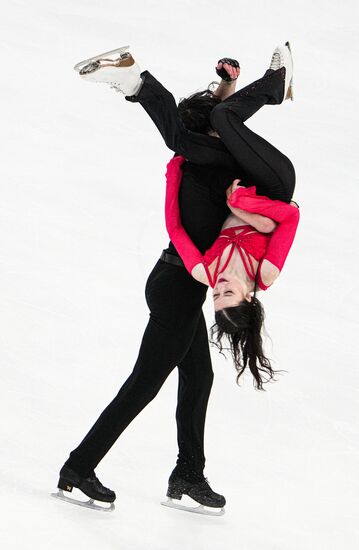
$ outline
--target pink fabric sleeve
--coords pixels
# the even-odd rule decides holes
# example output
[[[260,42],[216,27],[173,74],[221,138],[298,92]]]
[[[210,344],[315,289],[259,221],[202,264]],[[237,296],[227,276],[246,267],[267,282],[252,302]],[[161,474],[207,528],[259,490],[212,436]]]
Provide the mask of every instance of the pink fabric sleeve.
[[[262,261],[266,259],[273,264],[280,270],[282,269],[294,239],[299,221],[299,209],[279,200],[272,200],[267,197],[256,195],[256,187],[252,186],[248,188],[240,188],[230,195],[228,201],[232,206],[248,212],[257,213],[272,219],[278,223],[277,227],[273,232],[267,247],[266,253]]]
[[[190,238],[183,227],[181,221],[180,211],[178,197],[182,176],[181,164],[186,160],[183,156],[176,156],[167,164],[166,179],[165,217],[167,230],[170,238],[176,249],[183,261],[187,270],[191,275],[193,267],[202,262],[203,257]]]

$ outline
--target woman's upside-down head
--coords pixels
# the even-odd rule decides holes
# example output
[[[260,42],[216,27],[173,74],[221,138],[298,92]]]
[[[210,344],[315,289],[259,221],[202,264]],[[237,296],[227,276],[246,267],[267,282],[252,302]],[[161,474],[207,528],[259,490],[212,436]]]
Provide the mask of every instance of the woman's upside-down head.
[[[264,327],[264,308],[256,296],[252,296],[237,285],[235,280],[226,280],[220,279],[213,291],[213,297],[215,305],[215,323],[211,328],[211,341],[221,351],[228,348],[231,353],[235,367],[238,372],[236,383],[248,366],[254,378],[257,390],[263,390],[263,383],[275,380],[274,376],[278,371],[273,370],[270,361],[264,354],[261,332]],[[229,348],[222,343],[226,337],[228,341]]]

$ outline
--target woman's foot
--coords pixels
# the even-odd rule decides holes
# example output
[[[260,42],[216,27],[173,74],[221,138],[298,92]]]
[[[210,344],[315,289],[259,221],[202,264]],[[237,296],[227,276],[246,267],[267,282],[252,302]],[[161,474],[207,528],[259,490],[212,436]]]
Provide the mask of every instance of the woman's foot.
[[[113,50],[78,63],[74,68],[80,74],[81,78],[88,81],[109,84],[118,91],[122,92],[125,96],[131,96],[137,94],[141,87],[143,82],[140,76],[141,70],[128,50],[128,45],[117,50]]]
[[[283,98],[282,101],[288,99],[293,100],[293,62],[291,50],[288,40],[284,46],[278,46],[273,52],[269,69],[277,71],[283,67],[285,68],[285,77]]]

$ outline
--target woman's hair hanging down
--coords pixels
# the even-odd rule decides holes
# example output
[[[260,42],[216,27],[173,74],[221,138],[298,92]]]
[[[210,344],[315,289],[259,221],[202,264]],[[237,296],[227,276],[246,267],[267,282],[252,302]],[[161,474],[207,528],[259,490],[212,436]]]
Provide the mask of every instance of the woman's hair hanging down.
[[[238,374],[236,378],[237,385],[240,377],[248,366],[254,378],[256,390],[264,390],[263,384],[271,381],[275,381],[274,375],[279,371],[273,371],[270,360],[264,354],[262,344],[262,338],[261,333],[264,322],[264,310],[262,304],[256,297],[256,292],[255,290],[251,301],[244,300],[237,306],[225,308],[216,312],[215,317],[215,323],[211,328],[211,343],[217,346],[220,352],[224,350],[230,350]],[[223,346],[222,340],[225,335],[229,343],[229,348]],[[257,276],[254,284],[256,289]],[[265,378],[263,374],[267,375]]]
[[[212,110],[217,104],[221,103],[221,98],[215,95],[214,96],[213,84],[217,84],[216,82],[212,82],[207,89],[195,93],[186,98],[181,98],[177,107],[180,118],[185,128],[193,132],[208,134],[209,131],[213,130],[210,120],[210,114]]]

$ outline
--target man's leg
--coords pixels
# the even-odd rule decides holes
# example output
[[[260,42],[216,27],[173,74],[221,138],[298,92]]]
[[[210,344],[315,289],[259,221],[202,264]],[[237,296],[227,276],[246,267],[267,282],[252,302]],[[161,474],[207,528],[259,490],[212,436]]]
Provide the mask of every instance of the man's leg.
[[[202,312],[193,341],[185,357],[178,365],[179,380],[178,393],[178,401],[176,413],[177,427],[177,435],[179,451],[176,466],[172,473],[187,481],[195,483],[203,480],[203,471],[205,466],[204,443],[204,434],[206,411],[214,377],[211,362],[206,324]]]
[[[170,265],[159,260],[150,276],[146,286],[146,297],[151,311],[150,318],[142,340],[138,357],[133,371],[111,403],[105,409],[78,447],[72,451],[66,465],[83,477],[90,474],[112,446],[123,431],[139,413],[156,395],[173,368],[182,361],[191,345],[201,313],[201,308],[206,296],[206,288],[191,277],[184,268]]]

